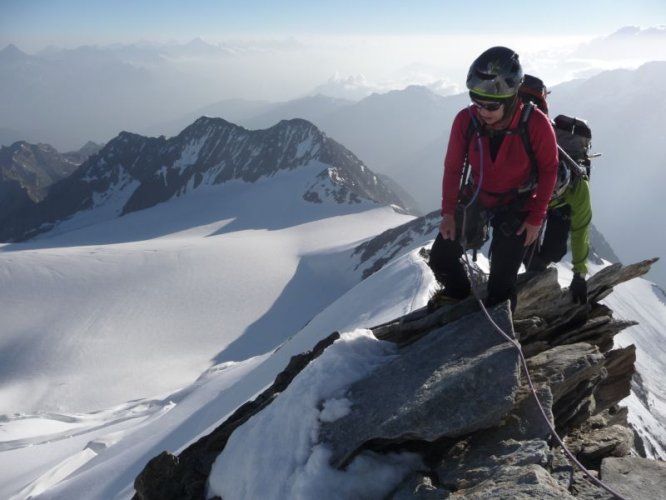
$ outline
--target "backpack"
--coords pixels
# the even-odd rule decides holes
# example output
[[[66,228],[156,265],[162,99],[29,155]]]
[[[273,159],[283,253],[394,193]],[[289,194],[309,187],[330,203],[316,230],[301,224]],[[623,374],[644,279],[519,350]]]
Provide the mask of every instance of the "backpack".
[[[586,121],[564,115],[558,115],[552,122],[555,130],[560,157],[560,164],[565,163],[562,168],[569,167],[574,175],[580,173],[580,166],[584,167],[585,174],[589,180],[591,167],[590,160],[594,155],[590,155],[591,139],[591,130]],[[532,103],[548,115],[548,105],[545,97],[550,93],[542,80],[526,73],[518,93],[520,99],[525,103]],[[566,160],[566,154],[571,158]]]
[[[591,158],[593,157],[590,153],[592,135],[591,130],[586,121],[565,115],[559,115],[554,119],[553,124],[556,134],[558,147],[565,152],[576,165],[584,167],[586,177],[589,178],[591,171]]]
[[[546,96],[550,93],[542,80],[529,74],[525,74],[523,83],[521,85],[518,92],[519,97],[524,103],[531,102],[533,103],[548,116],[549,112]]]

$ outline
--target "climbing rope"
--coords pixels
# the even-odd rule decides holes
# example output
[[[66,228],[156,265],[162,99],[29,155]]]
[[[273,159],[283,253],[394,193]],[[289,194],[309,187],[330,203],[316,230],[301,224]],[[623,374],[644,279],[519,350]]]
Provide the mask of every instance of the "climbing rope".
[[[492,318],[484,304],[472,275],[480,271],[470,261],[467,252],[464,252],[464,260],[467,273],[472,285],[471,288],[474,296],[485,316],[497,332],[506,340],[518,351],[522,367],[526,376],[530,390],[545,421],[556,440],[570,460],[595,484],[613,495],[619,500],[628,500],[592,474],[574,455],[566,446],[551,422],[538,396],[530,374],[526,359],[523,353],[520,343],[505,332]]]

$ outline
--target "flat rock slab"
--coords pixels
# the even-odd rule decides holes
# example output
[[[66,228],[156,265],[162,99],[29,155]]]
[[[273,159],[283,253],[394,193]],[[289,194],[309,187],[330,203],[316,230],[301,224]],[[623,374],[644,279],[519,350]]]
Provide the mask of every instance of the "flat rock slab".
[[[644,499],[666,499],[666,462],[628,456],[619,458],[611,457],[603,459],[601,467],[601,480],[615,491],[626,498],[635,500]]]
[[[351,412],[336,421],[322,423],[319,440],[332,450],[331,465],[342,468],[369,442],[385,444],[416,440],[433,441],[443,437],[452,438],[497,425],[512,408],[519,385],[520,369],[518,351],[498,333],[482,313],[477,313],[433,331],[416,342],[401,349],[394,358],[376,370],[368,377],[353,384],[346,397],[352,402]],[[500,306],[492,311],[493,320],[509,335],[513,335],[510,314],[506,306]]]
[[[530,465],[523,467],[506,466],[497,471],[493,477],[471,488],[459,490],[448,497],[450,499],[479,500],[496,499],[529,500],[535,499],[544,500],[548,499],[557,500],[563,500],[576,498],[564,488],[542,467],[538,465]]]

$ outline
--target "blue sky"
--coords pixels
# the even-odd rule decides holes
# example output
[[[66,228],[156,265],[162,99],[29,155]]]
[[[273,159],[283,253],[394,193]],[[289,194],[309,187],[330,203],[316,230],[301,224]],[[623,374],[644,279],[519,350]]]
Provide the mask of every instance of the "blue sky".
[[[666,23],[666,3],[662,0],[640,0],[629,2],[613,2],[601,0],[558,0],[551,2],[526,1],[502,2],[480,0],[473,2],[434,0],[340,0],[325,2],[310,0],[144,0],[0,0],[0,46],[11,42],[32,51],[47,45],[70,45],[148,40],[185,39],[200,36],[209,39],[235,38],[247,36],[351,35],[433,35],[522,33],[549,36],[574,35],[606,35],[626,25],[651,26]]]

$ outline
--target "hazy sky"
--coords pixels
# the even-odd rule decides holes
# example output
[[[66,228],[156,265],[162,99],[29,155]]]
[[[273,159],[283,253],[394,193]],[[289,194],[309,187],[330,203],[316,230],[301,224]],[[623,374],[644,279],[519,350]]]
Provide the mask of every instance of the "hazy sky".
[[[200,36],[210,40],[231,37],[327,35],[411,35],[510,34],[522,33],[543,36],[580,35],[604,35],[626,25],[651,26],[666,22],[666,3],[662,0],[637,0],[630,2],[612,2],[605,0],[558,0],[551,2],[517,1],[500,2],[483,0],[471,2],[436,0],[340,0],[325,2],[310,0],[62,0],[0,0],[0,47],[13,42],[25,50],[35,50],[51,44],[70,45],[117,42],[121,41],[182,39]]]
[[[611,34],[626,26],[649,27],[666,24],[666,2],[662,0],[636,0],[628,3],[599,0],[510,1],[502,3],[480,0],[473,2],[437,0],[340,0],[325,2],[312,0],[43,0],[0,0],[0,49],[10,43],[31,54],[50,46],[72,48],[87,44],[104,46],[117,43],[152,42],[188,42],[196,37],[227,47],[229,57],[195,60],[184,58],[167,61],[179,74],[162,75],[161,82],[189,79],[183,89],[198,85],[201,102],[224,98],[287,100],[311,93],[327,82],[380,92],[415,84],[424,85],[445,95],[463,90],[468,65],[481,52],[492,45],[505,45],[519,52],[525,69],[542,77],[550,85],[606,69],[634,66],[649,60],[662,59],[659,46],[651,51],[633,50],[628,53],[635,61],[589,57],[583,61],[570,56],[572,47]]]
[[[102,45],[143,41],[183,43],[199,36],[210,43],[229,43],[243,56],[217,67],[215,78],[221,73],[239,75],[238,84],[228,89],[228,96],[285,99],[302,94],[336,74],[344,78],[361,76],[378,89],[399,88],[409,83],[442,82],[440,86],[460,85],[470,61],[484,49],[493,45],[506,45],[519,52],[528,69],[544,72],[551,84],[573,78],[573,72],[547,71],[553,65],[537,51],[550,50],[609,35],[625,25],[645,27],[666,24],[666,2],[662,0],[637,0],[630,2],[613,2],[602,0],[511,1],[502,3],[480,0],[472,2],[436,0],[339,0],[326,2],[306,0],[0,0],[0,49],[11,42],[26,52],[33,53],[51,45],[71,48],[86,44]],[[205,68],[183,68],[187,72],[200,74]]]

